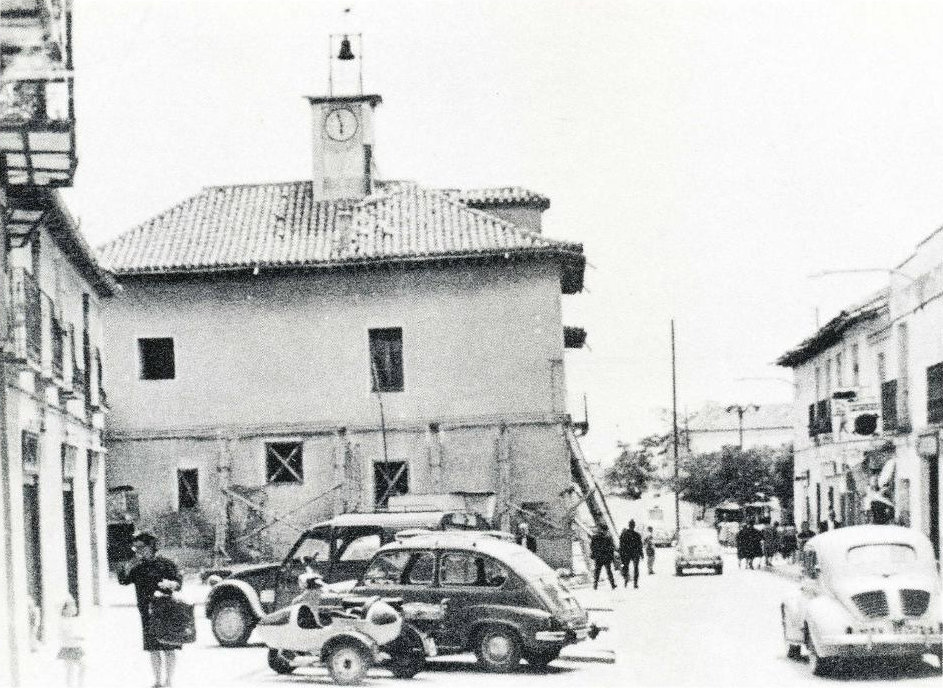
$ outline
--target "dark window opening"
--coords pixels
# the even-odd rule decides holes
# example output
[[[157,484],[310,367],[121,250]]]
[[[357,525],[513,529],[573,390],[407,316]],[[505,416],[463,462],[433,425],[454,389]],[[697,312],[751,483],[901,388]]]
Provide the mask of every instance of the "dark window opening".
[[[178,469],[177,473],[178,489],[178,509],[191,509],[198,507],[199,497],[199,492],[198,469]]]
[[[884,431],[891,431],[896,430],[898,426],[897,409],[897,380],[892,380],[882,383],[881,389],[882,423]]]
[[[266,444],[266,480],[270,483],[303,483],[303,446],[301,442],[275,442]]]
[[[372,392],[398,392],[404,390],[404,382],[402,348],[402,328],[397,328],[369,329],[369,341],[372,384]]]
[[[138,340],[140,368],[140,380],[170,380],[175,378],[174,340],[170,338],[143,338]]]
[[[943,362],[927,367],[927,419],[929,423],[943,423]]]
[[[390,497],[409,493],[408,466],[406,462],[392,461],[390,462],[378,462],[374,464],[374,480],[375,508],[387,509]]]

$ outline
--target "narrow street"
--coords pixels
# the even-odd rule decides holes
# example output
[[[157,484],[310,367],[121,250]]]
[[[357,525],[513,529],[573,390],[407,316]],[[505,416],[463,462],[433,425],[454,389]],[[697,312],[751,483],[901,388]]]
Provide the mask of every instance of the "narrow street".
[[[795,583],[768,572],[739,570],[729,555],[723,576],[690,574],[680,578],[673,575],[672,550],[660,549],[656,576],[643,575],[639,590],[621,588],[613,592],[605,582],[598,591],[584,588],[577,594],[598,622],[611,628],[596,640],[572,647],[543,674],[523,664],[514,675],[488,674],[479,671],[472,656],[433,660],[429,669],[410,681],[396,680],[383,670],[372,670],[368,684],[379,686],[482,686],[580,686],[783,686],[826,685],[837,680],[853,680],[857,686],[936,686],[940,678],[930,663],[908,669],[883,666],[845,671],[833,678],[813,678],[805,662],[786,659],[777,613],[781,599]],[[265,648],[258,645],[242,649],[219,648],[198,608],[199,634],[197,643],[181,652],[176,686],[228,686],[333,685],[325,669],[303,670],[291,676],[278,676],[266,666]],[[102,608],[90,654],[88,686],[120,686],[147,685],[150,674],[146,656],[139,648],[140,639],[136,609],[130,605],[134,591],[109,584],[108,606]],[[48,673],[33,685],[50,685]],[[51,661],[49,669],[55,671],[61,668]]]

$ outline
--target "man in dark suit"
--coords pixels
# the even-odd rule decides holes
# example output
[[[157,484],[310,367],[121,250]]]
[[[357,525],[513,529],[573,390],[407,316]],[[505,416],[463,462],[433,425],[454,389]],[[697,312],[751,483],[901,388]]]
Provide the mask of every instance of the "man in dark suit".
[[[599,579],[601,570],[605,569],[612,587],[615,591],[616,587],[611,565],[614,559],[614,555],[615,549],[613,541],[606,526],[602,524],[593,536],[590,543],[590,553],[594,563],[594,589],[598,588]]]
[[[626,529],[624,529],[620,535],[619,552],[622,565],[622,574],[627,588],[629,577],[629,566],[632,565],[633,571],[633,580],[634,588],[638,588],[639,568],[639,562],[643,555],[643,545],[641,536],[635,529],[635,520],[630,520]]]
[[[529,534],[529,525],[525,522],[521,522],[518,527],[518,533],[515,539],[517,544],[525,547],[530,551],[536,554],[537,550],[537,542],[535,537]]]

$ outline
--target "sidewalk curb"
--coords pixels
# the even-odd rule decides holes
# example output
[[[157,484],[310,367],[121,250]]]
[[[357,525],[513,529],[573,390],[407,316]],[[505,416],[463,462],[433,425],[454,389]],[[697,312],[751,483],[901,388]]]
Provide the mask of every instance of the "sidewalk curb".
[[[559,660],[584,663],[616,664],[616,654],[614,650],[598,650],[591,653],[581,654],[577,654],[561,653]]]

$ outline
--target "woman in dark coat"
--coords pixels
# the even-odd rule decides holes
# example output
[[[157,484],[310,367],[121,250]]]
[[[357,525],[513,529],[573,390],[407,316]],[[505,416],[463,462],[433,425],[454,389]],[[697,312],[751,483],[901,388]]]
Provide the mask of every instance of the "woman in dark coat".
[[[738,567],[743,567],[748,556],[748,536],[746,532],[748,527],[746,523],[740,525],[740,527],[735,535],[735,539],[738,562]]]
[[[155,687],[172,687],[176,658],[175,651],[181,647],[159,643],[153,632],[154,616],[152,603],[156,596],[168,595],[182,587],[182,578],[175,564],[168,559],[156,555],[157,539],[149,533],[139,533],[134,536],[132,549],[134,558],[118,570],[118,582],[123,585],[135,585],[137,603],[142,625],[143,649],[150,654]]]

